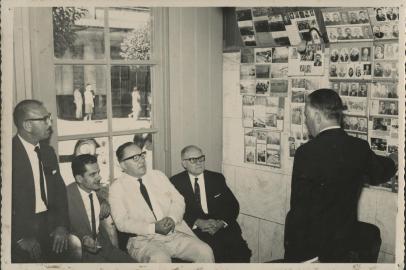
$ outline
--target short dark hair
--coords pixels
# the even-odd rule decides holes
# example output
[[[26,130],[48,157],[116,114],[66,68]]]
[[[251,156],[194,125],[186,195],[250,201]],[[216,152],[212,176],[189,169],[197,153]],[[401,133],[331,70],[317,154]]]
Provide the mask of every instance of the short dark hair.
[[[72,170],[73,175],[74,177],[78,175],[83,175],[86,171],[85,165],[97,163],[97,157],[93,155],[87,154],[82,154],[84,155],[79,155],[74,157],[71,164]]]
[[[13,112],[13,121],[17,128],[20,128],[24,119],[30,110],[30,107],[33,105],[39,106],[43,106],[43,103],[37,100],[29,99],[21,101],[17,104]]]
[[[311,107],[316,109],[320,111],[324,114],[326,118],[331,119],[338,120],[336,121],[341,122],[342,116],[342,112],[346,109],[343,105],[342,101],[340,97],[334,90],[330,89],[326,89],[322,88],[324,89],[319,89],[315,91],[308,95],[307,102]]]
[[[124,156],[124,151],[127,147],[131,145],[134,145],[139,146],[133,142],[127,142],[119,146],[117,150],[116,151],[116,157],[120,163]]]

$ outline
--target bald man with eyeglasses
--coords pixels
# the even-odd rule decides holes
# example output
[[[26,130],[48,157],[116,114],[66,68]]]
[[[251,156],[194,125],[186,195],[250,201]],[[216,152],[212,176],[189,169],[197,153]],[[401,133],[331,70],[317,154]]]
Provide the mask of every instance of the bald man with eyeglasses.
[[[172,177],[171,182],[185,199],[186,207],[184,218],[186,222],[196,235],[213,249],[216,263],[246,263],[250,262],[251,252],[242,236],[240,227],[236,220],[239,213],[239,203],[227,185],[223,175],[214,171],[205,170],[205,156],[200,148],[194,145],[188,145],[181,152],[182,165],[186,170]]]
[[[123,233],[132,234],[127,243],[127,250],[130,255],[139,262],[146,263],[170,263],[172,258],[202,263],[209,263],[214,262],[213,252],[207,244],[197,238],[183,220],[185,206],[184,199],[173,186],[165,175],[157,170],[147,170],[145,159],[146,152],[142,151],[134,142],[127,142],[117,148],[116,155],[123,173],[110,187],[109,198],[112,216],[118,230]]]
[[[60,174],[58,160],[54,150],[47,142],[52,133],[52,122],[51,115],[40,101],[34,100],[24,100],[17,104],[13,113],[14,122],[17,128],[17,132],[12,141],[12,217],[11,258],[13,263],[58,262],[64,260],[68,246],[69,237],[67,229],[69,223],[66,190],[64,182]]]

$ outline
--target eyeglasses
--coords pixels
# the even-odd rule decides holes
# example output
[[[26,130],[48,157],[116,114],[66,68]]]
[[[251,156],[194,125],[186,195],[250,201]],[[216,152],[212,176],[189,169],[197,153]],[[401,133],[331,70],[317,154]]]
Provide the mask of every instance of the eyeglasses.
[[[136,162],[140,161],[142,159],[144,160],[146,155],[146,151],[144,151],[139,154],[134,155],[123,159],[122,158],[121,162],[131,159]]]
[[[185,159],[182,160],[186,160],[193,164],[196,164],[198,162],[204,162],[205,160],[205,155],[202,155],[198,157],[194,157]]]
[[[33,118],[25,119],[25,121],[39,121],[48,122],[52,122],[52,117],[50,112],[49,114],[41,118]]]

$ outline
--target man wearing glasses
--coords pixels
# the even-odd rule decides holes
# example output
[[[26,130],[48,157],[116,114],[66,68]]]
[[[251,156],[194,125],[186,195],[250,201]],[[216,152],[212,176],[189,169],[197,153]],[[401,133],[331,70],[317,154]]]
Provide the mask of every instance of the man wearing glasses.
[[[14,122],[17,128],[17,133],[12,140],[12,237],[11,252],[12,262],[18,263],[29,262],[47,262],[60,261],[65,254],[68,246],[68,233],[67,228],[68,222],[66,188],[59,171],[58,161],[53,148],[46,143],[52,132],[52,125],[51,116],[41,102],[34,100],[24,100],[15,107],[13,114]]]
[[[116,153],[120,166],[124,173],[111,185],[109,197],[112,216],[118,230],[125,233],[134,234],[129,239],[127,245],[128,253],[139,262],[146,263],[171,263],[171,257],[189,261],[203,263],[209,263],[214,261],[212,249],[197,238],[183,220],[185,205],[183,198],[172,185],[169,180],[162,172],[155,170],[147,171],[145,159],[146,152],[142,152],[140,148],[132,142],[128,142],[118,147]]]
[[[186,209],[184,217],[186,222],[196,235],[210,246],[213,250],[216,262],[223,263],[250,262],[251,251],[248,247],[246,242],[242,237],[240,227],[236,220],[239,213],[239,203],[231,191],[226,184],[223,174],[205,170],[205,156],[199,147],[191,145],[186,147],[181,151],[182,165],[186,170],[172,177],[171,182],[184,197],[186,205]]]

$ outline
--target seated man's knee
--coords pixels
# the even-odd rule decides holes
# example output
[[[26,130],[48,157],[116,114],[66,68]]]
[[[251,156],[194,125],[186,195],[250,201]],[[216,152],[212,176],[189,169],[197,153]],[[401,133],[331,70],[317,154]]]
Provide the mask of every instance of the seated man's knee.
[[[164,252],[157,252],[155,253],[150,255],[149,259],[148,260],[149,263],[171,263],[171,259],[170,255],[169,255]]]
[[[214,257],[213,252],[210,246],[203,242],[197,246],[197,253],[198,255],[195,262],[207,263],[211,263],[214,262]]]

